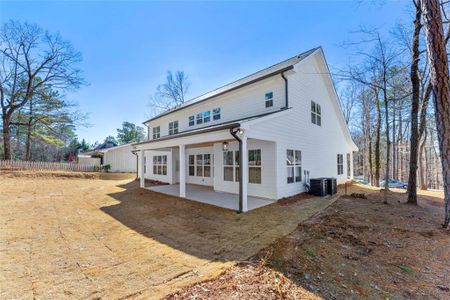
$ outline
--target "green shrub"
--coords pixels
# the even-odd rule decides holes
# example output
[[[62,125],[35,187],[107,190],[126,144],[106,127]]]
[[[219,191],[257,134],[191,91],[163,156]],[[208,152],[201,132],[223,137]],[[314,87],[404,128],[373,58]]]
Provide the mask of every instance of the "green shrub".
[[[105,165],[102,166],[103,172],[104,170],[107,174],[111,168],[111,165],[109,164]]]

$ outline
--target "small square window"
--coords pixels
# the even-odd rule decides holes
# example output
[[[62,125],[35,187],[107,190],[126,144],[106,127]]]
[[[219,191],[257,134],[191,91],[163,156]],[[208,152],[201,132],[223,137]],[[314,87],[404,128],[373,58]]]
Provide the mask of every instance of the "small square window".
[[[209,111],[207,111],[203,113],[203,122],[205,123],[210,122],[211,118],[211,112]]]
[[[192,115],[193,116],[189,116],[188,121],[189,119],[189,126],[194,126],[195,124],[195,117]]]
[[[196,124],[202,124],[203,122],[203,117],[202,113],[198,113],[196,116]]]
[[[266,108],[274,106],[273,105],[273,92],[269,92],[265,94],[265,106]]]
[[[218,108],[213,109],[213,120],[216,121],[214,120],[219,120],[221,117],[221,109],[220,107]]]

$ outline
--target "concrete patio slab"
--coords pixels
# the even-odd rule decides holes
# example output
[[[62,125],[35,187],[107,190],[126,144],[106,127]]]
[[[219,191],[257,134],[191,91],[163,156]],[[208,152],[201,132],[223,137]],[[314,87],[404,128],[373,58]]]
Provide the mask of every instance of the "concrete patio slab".
[[[228,209],[237,210],[239,206],[239,197],[237,194],[225,193],[227,192],[214,191],[213,187],[189,184],[186,184],[186,199],[216,206]],[[160,185],[148,187],[148,189],[156,192],[179,197],[179,184],[173,185]],[[259,208],[273,203],[277,201],[263,198],[248,196],[248,210]]]

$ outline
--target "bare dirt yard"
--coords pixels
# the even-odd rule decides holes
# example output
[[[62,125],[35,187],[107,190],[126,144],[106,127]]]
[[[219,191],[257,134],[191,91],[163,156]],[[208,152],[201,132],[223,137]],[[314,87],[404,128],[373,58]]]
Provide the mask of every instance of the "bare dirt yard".
[[[383,204],[383,194],[376,190],[354,185],[349,192],[364,193],[368,198],[342,197],[322,212],[302,223],[290,234],[279,239],[245,262],[235,265],[216,279],[193,285],[167,297],[169,299],[366,299],[450,299],[450,232],[440,228],[443,217],[443,194],[436,192],[425,192],[420,196],[418,208],[405,204],[406,196],[404,191],[397,190],[388,194],[388,204]]]
[[[336,198],[314,198],[302,197],[267,206],[244,214],[160,194],[139,188],[133,177],[119,174],[104,175],[81,173],[0,171],[0,299],[147,299],[160,298],[181,288],[203,281],[215,278],[237,262],[245,261],[273,243],[277,239],[290,233],[303,221],[330,205]]]

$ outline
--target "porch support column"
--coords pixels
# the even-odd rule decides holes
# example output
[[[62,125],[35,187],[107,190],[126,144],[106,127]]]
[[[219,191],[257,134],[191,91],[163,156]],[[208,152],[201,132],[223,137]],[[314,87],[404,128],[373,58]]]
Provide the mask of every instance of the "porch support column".
[[[145,187],[145,176],[144,172],[145,166],[144,168],[145,162],[145,152],[146,151],[142,150],[140,152],[140,172],[139,176],[140,180],[140,187],[143,188]]]
[[[180,172],[179,181],[180,193],[180,197],[186,198],[186,169],[185,150],[185,145],[179,145],[179,165],[180,169],[179,174]]]
[[[247,137],[245,134],[241,137],[240,150],[240,168],[241,172],[240,185],[240,194],[242,203],[239,204],[241,205],[240,209],[243,213],[248,211],[248,186],[249,178],[248,169],[249,171],[248,164],[248,152],[247,141]]]

